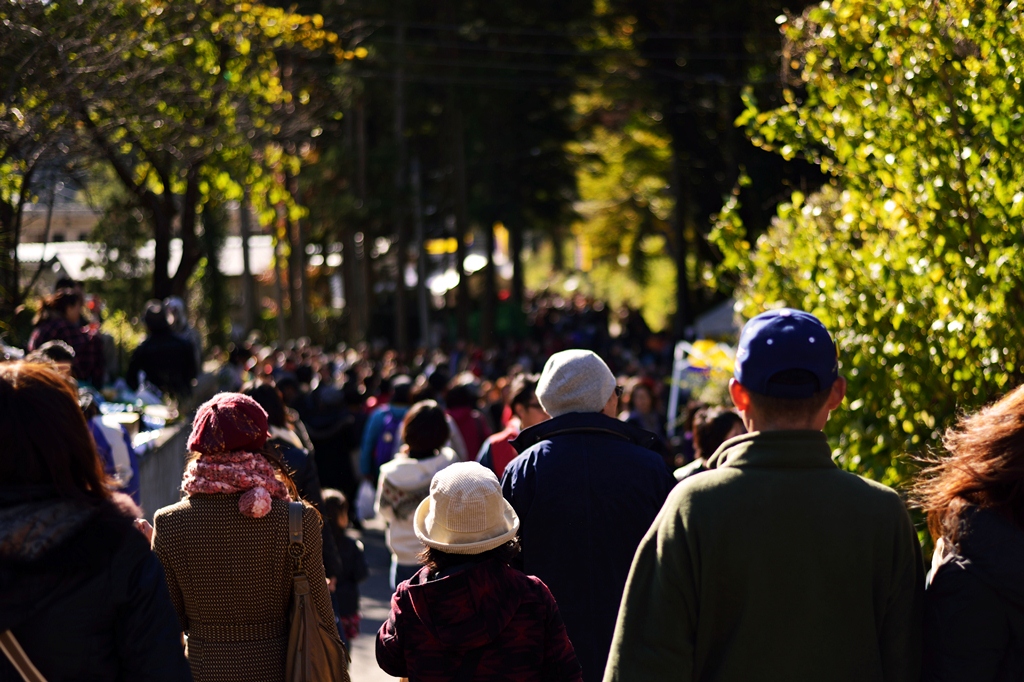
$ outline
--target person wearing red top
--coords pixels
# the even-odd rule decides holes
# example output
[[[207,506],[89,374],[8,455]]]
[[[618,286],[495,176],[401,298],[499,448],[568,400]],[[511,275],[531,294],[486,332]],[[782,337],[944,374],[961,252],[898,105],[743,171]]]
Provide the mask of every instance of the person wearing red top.
[[[491,434],[491,430],[477,407],[479,399],[477,388],[473,383],[459,383],[448,390],[445,399],[446,412],[454,422],[465,446],[465,452],[460,455],[460,459],[470,460]]]
[[[480,449],[476,461],[493,470],[498,478],[502,477],[505,467],[519,454],[509,442],[518,436],[520,431],[550,419],[550,417],[536,398],[535,392],[539,376],[535,374],[519,374],[513,379],[510,389],[508,405],[513,415],[505,429],[489,437]]]

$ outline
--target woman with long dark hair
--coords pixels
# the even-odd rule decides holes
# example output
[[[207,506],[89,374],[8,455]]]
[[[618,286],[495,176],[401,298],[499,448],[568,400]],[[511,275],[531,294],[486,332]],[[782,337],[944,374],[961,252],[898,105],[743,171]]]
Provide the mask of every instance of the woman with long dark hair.
[[[946,432],[943,443],[948,454],[925,471],[915,490],[936,545],[926,596],[925,647],[925,681],[955,680],[995,681],[1024,679],[1024,385],[997,402],[960,419],[957,425]]]
[[[289,532],[289,503],[299,496],[281,461],[265,445],[269,437],[267,413],[254,399],[235,393],[221,393],[199,408],[188,443],[190,454],[182,486],[186,497],[176,504],[159,510],[155,515],[154,548],[164,566],[172,599],[182,630],[188,634],[187,655],[196,682],[246,681],[251,682],[284,682],[288,650],[290,604],[294,567]],[[320,516],[311,505],[302,509],[303,548],[299,564],[308,578],[310,595],[320,626],[332,634],[340,646],[327,589],[321,550]]]
[[[13,635],[2,648],[24,651],[14,656],[22,667],[31,663],[46,680],[138,680],[175,682],[191,680],[162,568],[144,536],[132,526],[141,513],[128,496],[112,492],[77,398],[68,381],[53,368],[41,364],[20,362],[0,364],[0,633]],[[0,680],[20,679],[5,654],[0,654]]]

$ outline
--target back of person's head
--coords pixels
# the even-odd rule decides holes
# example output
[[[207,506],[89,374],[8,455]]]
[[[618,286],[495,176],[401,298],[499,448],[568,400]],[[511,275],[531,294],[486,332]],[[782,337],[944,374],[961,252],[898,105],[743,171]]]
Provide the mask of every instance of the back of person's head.
[[[1012,520],[1019,529],[1024,527],[1024,386],[1020,386],[999,400],[973,413],[961,415],[956,424],[944,433],[943,446],[947,454],[932,461],[931,466],[923,471],[915,487],[914,496],[927,515],[928,528],[934,539],[944,538],[956,546],[964,529],[962,521],[971,508],[991,509]]]
[[[735,410],[723,407],[711,407],[698,410],[693,419],[693,442],[696,456],[706,458],[711,456],[730,435],[735,430],[741,433],[745,431],[742,419]]]
[[[606,404],[616,390],[616,379],[604,361],[591,350],[574,349],[559,352],[552,355],[545,364],[536,389],[537,398],[551,418],[574,412],[602,412]]]
[[[7,485],[52,487],[60,497],[95,502],[109,498],[110,494],[100,459],[75,392],[67,380],[49,366],[30,362],[0,363],[0,481]]]
[[[805,370],[794,369],[780,372],[772,376],[768,384],[769,389],[773,393],[763,394],[750,391],[751,403],[762,418],[771,422],[784,421],[790,418],[801,418],[817,413],[827,401],[830,393],[831,386],[817,391],[819,384],[812,373]],[[814,390],[808,397],[802,398],[779,397],[773,390],[777,387],[804,387],[809,391]]]
[[[167,312],[172,330],[180,333],[186,329],[188,325],[187,313],[184,301],[180,297],[172,296],[164,300],[164,305]]]
[[[283,428],[287,426],[287,418],[285,404],[277,387],[265,383],[243,389],[243,393],[257,402],[266,412],[269,425],[274,427]]]
[[[333,523],[337,521],[339,517],[348,515],[349,511],[349,503],[347,498],[341,491],[331,488],[323,488],[322,495],[325,515],[328,520]]]
[[[61,340],[51,340],[41,345],[34,351],[26,356],[25,360],[29,362],[41,362],[50,361],[56,363],[70,363],[74,361],[76,355],[74,349],[68,344]]]
[[[441,449],[450,438],[450,430],[444,410],[440,408],[435,401],[429,400],[419,402],[412,406],[406,414],[402,424],[402,440],[408,447],[409,455],[415,458],[422,458],[431,456]]]
[[[82,303],[83,299],[80,293],[76,290],[72,288],[62,288],[57,290],[52,294],[43,298],[40,313],[49,313],[53,314],[66,315],[68,310]]]
[[[229,347],[228,358],[228,363],[235,365],[243,365],[251,358],[251,352],[242,345],[237,345],[233,344]]]
[[[54,292],[64,289],[78,290],[80,288],[81,284],[72,278],[66,276],[57,279],[54,285]]]
[[[427,376],[427,383],[432,391],[434,391],[435,395],[440,395],[445,391],[450,380],[450,374],[445,368],[437,368]]]
[[[539,375],[535,374],[517,374],[512,380],[510,385],[508,403],[511,408],[517,405],[525,407],[529,405],[535,397],[537,385],[539,380]]]
[[[412,389],[413,385],[410,377],[403,375],[399,375],[390,379],[391,399],[392,404],[405,405],[410,404],[412,399]],[[382,391],[383,389],[383,380],[382,381]]]
[[[168,331],[170,330],[170,323],[167,311],[162,301],[156,299],[152,299],[146,303],[143,315],[143,321],[150,334]]]
[[[358,382],[352,379],[348,379],[342,386],[342,393],[344,402],[347,407],[356,409],[363,405],[364,400]]]
[[[733,375],[750,395],[751,405],[762,419],[769,422],[801,420],[819,412],[828,400],[833,384],[838,378],[838,351],[827,329],[818,319],[809,313],[790,308],[765,312],[748,321],[741,332]]]
[[[447,391],[445,398],[446,405],[449,409],[466,408],[473,408],[477,406],[478,398],[476,387],[470,383],[463,383],[454,386]]]
[[[294,375],[299,384],[306,385],[311,384],[315,374],[314,369],[309,364],[304,364],[296,367]]]

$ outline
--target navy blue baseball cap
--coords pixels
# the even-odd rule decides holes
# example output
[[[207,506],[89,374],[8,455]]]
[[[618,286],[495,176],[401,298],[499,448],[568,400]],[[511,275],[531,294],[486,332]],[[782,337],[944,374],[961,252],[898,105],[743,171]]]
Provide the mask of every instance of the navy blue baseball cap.
[[[838,350],[825,326],[814,316],[809,313],[793,309],[779,309],[763,313],[748,321],[741,332],[734,368],[734,377],[746,389],[758,394],[794,399],[807,398],[819,391],[831,387],[838,377]],[[818,382],[794,385],[770,383],[770,379],[778,373],[796,369],[809,371]]]

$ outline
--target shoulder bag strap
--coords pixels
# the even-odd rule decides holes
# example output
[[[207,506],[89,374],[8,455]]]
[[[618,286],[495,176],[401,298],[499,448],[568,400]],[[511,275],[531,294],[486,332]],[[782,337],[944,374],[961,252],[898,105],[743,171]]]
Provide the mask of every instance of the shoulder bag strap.
[[[0,633],[0,648],[25,682],[45,682],[47,681],[27,656],[10,629]]]
[[[292,559],[294,572],[299,573],[302,569],[302,556],[304,551],[303,538],[303,520],[304,506],[302,502],[290,502],[288,508],[289,534],[289,544],[288,549],[289,555]]]

